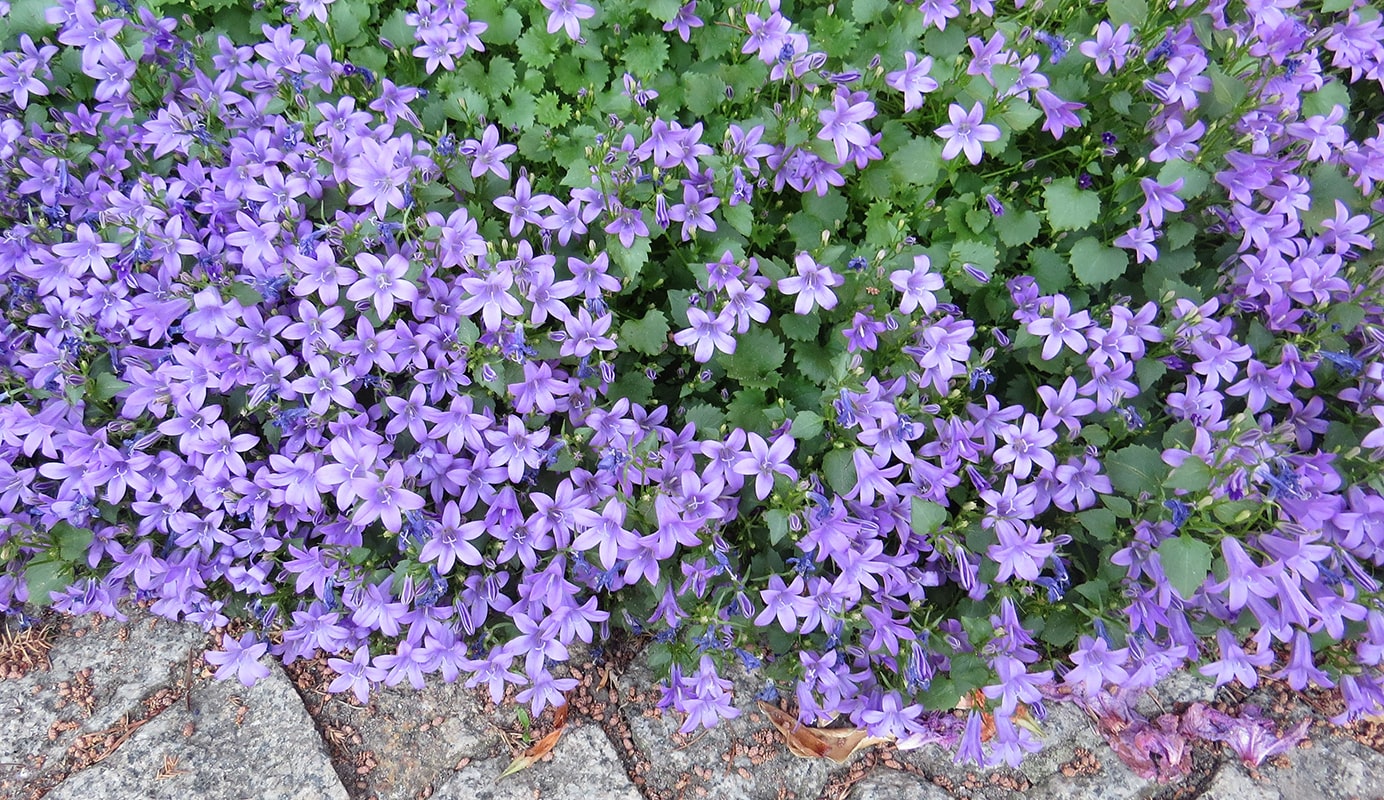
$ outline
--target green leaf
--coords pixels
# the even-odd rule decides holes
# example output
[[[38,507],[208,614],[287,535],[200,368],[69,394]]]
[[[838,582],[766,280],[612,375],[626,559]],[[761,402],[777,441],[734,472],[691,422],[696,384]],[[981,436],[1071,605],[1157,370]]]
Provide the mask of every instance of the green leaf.
[[[1127,496],[1136,498],[1160,485],[1169,470],[1162,460],[1158,451],[1143,445],[1131,445],[1109,454],[1105,457],[1104,464],[1112,484],[1116,490]]]
[[[1128,24],[1132,28],[1137,29],[1147,17],[1149,9],[1146,0],[1109,0],[1104,7],[1108,15],[1111,25],[1117,27],[1122,24]]]
[[[640,274],[648,260],[651,248],[650,240],[646,237],[637,237],[632,247],[627,248],[617,241],[608,241],[606,248],[612,258],[620,267],[630,285],[638,285]]]
[[[820,329],[820,321],[816,313],[802,315],[792,314],[778,317],[780,329],[785,336],[794,341],[806,341],[815,340]]]
[[[926,186],[935,183],[941,170],[941,145],[932,138],[915,138],[889,155],[886,162],[900,180],[913,186]]]
[[[1054,610],[1045,617],[1043,628],[1040,638],[1046,643],[1055,647],[1063,647],[1075,640],[1077,631],[1077,623],[1076,612],[1067,607]]]
[[[753,211],[749,203],[742,202],[735,205],[722,205],[719,210],[724,220],[736,231],[742,235],[748,237],[752,234],[754,222]]]
[[[649,310],[640,320],[631,319],[624,322],[620,329],[620,342],[627,344],[635,350],[648,355],[658,355],[667,347],[669,326],[666,316],[658,310]]]
[[[677,16],[682,4],[682,0],[647,0],[644,4],[645,10],[655,19],[662,23],[670,22]]]
[[[1011,209],[1005,214],[994,219],[993,225],[1000,239],[1008,247],[1019,247],[1032,241],[1038,235],[1040,227],[1037,214],[1030,210],[1015,211]]]
[[[25,569],[24,576],[28,593],[28,602],[40,607],[47,607],[53,603],[51,593],[63,590],[73,582],[74,578],[71,562],[52,560],[42,557],[29,562]]]
[[[1100,215],[1101,203],[1099,195],[1094,192],[1077,189],[1074,178],[1067,177],[1055,180],[1044,189],[1045,206],[1049,226],[1055,231],[1078,230],[1096,222]]]
[[[1053,294],[1063,291],[1071,284],[1071,273],[1067,260],[1051,249],[1042,248],[1030,251],[1029,256],[1032,277],[1038,282],[1040,288],[1044,293]]]
[[[1122,250],[1105,246],[1094,237],[1080,239],[1073,247],[1070,254],[1070,262],[1077,280],[1083,285],[1092,286],[1103,284],[1123,275],[1128,266],[1128,255]]]
[[[1227,525],[1243,523],[1251,519],[1262,507],[1261,502],[1250,500],[1242,500],[1238,501],[1225,501],[1214,504],[1211,508],[1213,516],[1221,523]]]
[[[544,92],[537,97],[535,117],[539,124],[548,127],[557,127],[563,125],[571,119],[571,112],[556,94],[552,92]]]
[[[925,708],[931,711],[938,711],[947,712],[954,711],[962,696],[962,692],[950,679],[938,677],[932,681],[927,691],[922,694],[921,701]]]
[[[968,264],[978,268],[987,273],[992,273],[998,264],[998,253],[992,245],[983,242],[972,240],[957,240],[950,249],[950,258],[953,265],[959,269]]]
[[[766,388],[777,385],[781,377],[780,369],[786,357],[786,351],[782,343],[774,333],[764,328],[752,327],[749,331],[738,337],[736,351],[725,359],[727,376],[748,387]]]
[[[857,481],[857,475],[851,451],[843,448],[830,450],[823,459],[823,472],[829,487],[838,494],[844,494],[850,491],[855,485]]]
[[[1164,482],[1165,487],[1176,490],[1184,490],[1194,493],[1201,493],[1206,491],[1210,486],[1213,476],[1211,469],[1201,458],[1192,455],[1172,471]]]
[[[993,219],[993,215],[987,209],[971,208],[965,213],[965,221],[968,228],[974,233],[979,234],[983,232]]]
[[[1214,60],[1209,66],[1206,72],[1212,83],[1212,90],[1209,97],[1204,100],[1203,108],[1208,116],[1216,119],[1228,117],[1246,96],[1247,88],[1243,81],[1227,74]]]
[[[57,554],[62,560],[74,562],[84,558],[93,539],[93,531],[85,528],[78,528],[66,522],[59,522],[50,529],[50,533],[57,548]]]
[[[726,101],[725,92],[726,84],[719,76],[702,73],[689,72],[682,75],[682,82],[685,88],[684,105],[696,116],[703,117],[711,114],[722,103]]]
[[[1210,185],[1211,176],[1205,171],[1188,162],[1178,159],[1166,162],[1159,173],[1157,179],[1160,184],[1169,185],[1179,178],[1184,179],[1184,186],[1176,193],[1179,197],[1185,200],[1195,199],[1203,194]]]
[[[719,429],[725,418],[724,414],[716,407],[703,403],[699,403],[688,407],[684,415],[685,420],[694,424],[698,432],[706,432],[714,435]]]
[[[856,23],[863,26],[872,21],[890,6],[889,0],[854,0],[852,7],[852,16]]]
[[[532,27],[525,31],[519,38],[517,45],[521,60],[527,65],[539,70],[547,69],[556,59],[556,54],[549,48],[556,42],[553,38],[543,34],[542,28]]]
[[[518,88],[508,95],[508,102],[497,113],[498,120],[506,127],[523,129],[533,125],[536,118],[537,104],[534,95],[526,89]]]
[[[1169,581],[1185,601],[1189,600],[1210,574],[1212,561],[1212,550],[1208,544],[1185,534],[1163,541],[1157,548],[1162,568]]]
[[[247,283],[237,281],[230,284],[225,291],[228,295],[238,301],[243,307],[248,308],[264,303],[264,298],[261,293]]]
[[[1017,99],[1013,99],[1005,103],[1000,113],[1000,117],[1009,127],[1013,133],[1022,133],[1043,117],[1043,112],[1031,104]]]
[[[1303,117],[1319,116],[1328,116],[1338,104],[1349,114],[1351,106],[1350,94],[1341,81],[1331,81],[1324,84],[1321,89],[1303,96],[1301,113]]]
[[[485,44],[506,45],[516,42],[524,28],[524,21],[518,10],[509,6],[507,0],[474,0],[467,9],[467,15],[472,19],[485,21],[489,28],[478,36]]]
[[[1115,534],[1116,518],[1115,514],[1108,509],[1098,508],[1080,512],[1076,515],[1078,520],[1087,531],[1096,539],[1103,542],[1112,540]]]
[[[370,6],[364,3],[342,2],[332,3],[329,9],[329,25],[336,40],[342,44],[352,44],[362,33],[364,24],[369,19],[371,11]]]
[[[787,534],[789,529],[787,512],[777,509],[770,509],[764,513],[764,518],[769,531],[769,545],[777,545]]]
[[[800,342],[793,345],[794,361],[801,373],[810,380],[820,385],[826,385],[836,377],[836,371],[832,352],[818,345],[814,342]],[[837,341],[833,338],[832,345],[836,345]],[[844,347],[844,336],[840,344]]]
[[[817,438],[823,429],[824,419],[818,414],[811,411],[800,411],[793,418],[791,429],[792,436],[799,440],[812,440]]]
[[[111,373],[102,373],[95,378],[94,387],[90,392],[91,396],[98,401],[108,401],[131,386]]]
[[[629,38],[624,45],[623,60],[628,70],[637,77],[649,79],[662,72],[667,62],[669,51],[668,42],[661,36],[654,36],[647,34],[638,34]]]
[[[925,537],[937,531],[948,520],[949,516],[947,509],[937,503],[914,497],[911,504],[910,517],[910,524],[912,532],[917,535]]]

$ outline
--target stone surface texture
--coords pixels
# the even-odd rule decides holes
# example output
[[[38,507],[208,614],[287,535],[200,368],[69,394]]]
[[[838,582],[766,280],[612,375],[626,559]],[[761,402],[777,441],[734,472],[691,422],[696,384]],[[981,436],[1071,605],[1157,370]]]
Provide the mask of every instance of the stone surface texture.
[[[149,800],[241,800],[245,798],[280,798],[284,800],[348,800],[348,796],[297,694],[276,663],[268,676],[249,689],[234,681],[211,683],[193,690],[190,705],[176,703],[139,728],[111,757],[71,776],[46,797],[50,800],[90,800],[94,798],[143,798]]]

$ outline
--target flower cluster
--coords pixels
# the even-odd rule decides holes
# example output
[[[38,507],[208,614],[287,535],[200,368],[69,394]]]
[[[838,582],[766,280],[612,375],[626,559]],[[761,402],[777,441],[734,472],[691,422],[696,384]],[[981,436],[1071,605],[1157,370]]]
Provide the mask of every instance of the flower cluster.
[[[1256,763],[1286,740],[1259,718],[1132,719],[1126,699],[1180,667],[1251,686],[1265,669],[1295,687],[1340,685],[1348,719],[1384,707],[1384,487],[1374,466],[1384,445],[1384,274],[1375,246],[1384,177],[1379,14],[1360,1],[1329,11],[1216,2],[1000,9],[992,2],[823,5],[789,18],[776,3],[520,0],[272,3],[235,19],[200,11],[180,23],[141,6],[58,0],[44,15],[0,18],[0,610],[31,604],[117,615],[122,598],[212,629],[241,618],[252,629],[209,658],[219,677],[263,678],[260,657],[330,657],[334,691],[356,696],[436,674],[543,711],[573,686],[562,665],[578,642],[598,647],[618,631],[646,638],[685,733],[737,715],[725,669],[737,660],[792,700],[804,722],[841,716],[906,748],[938,743],[977,763],[1016,763],[1034,749],[1045,702],[1071,701],[1124,716],[1116,749],[1156,777],[1181,775],[1186,736],[1223,741]]]

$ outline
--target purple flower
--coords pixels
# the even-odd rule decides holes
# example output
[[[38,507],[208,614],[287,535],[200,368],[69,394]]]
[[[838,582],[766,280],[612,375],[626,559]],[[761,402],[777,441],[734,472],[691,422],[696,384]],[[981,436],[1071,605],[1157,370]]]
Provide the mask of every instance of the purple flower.
[[[1236,679],[1247,688],[1252,688],[1257,685],[1258,678],[1255,668],[1268,666],[1273,660],[1272,652],[1266,650],[1250,655],[1238,644],[1233,633],[1228,629],[1220,628],[1216,635],[1220,656],[1218,660],[1198,668],[1201,674],[1214,678],[1217,687]]]
[[[259,641],[258,637],[252,632],[247,633],[238,640],[228,637],[223,640],[223,650],[206,652],[205,658],[209,663],[218,667],[214,677],[218,680],[225,680],[234,674],[245,687],[252,687],[260,680],[269,676],[270,669],[258,661],[268,651],[268,643]]]
[[[564,29],[571,40],[576,40],[580,39],[580,21],[594,16],[596,10],[588,5],[571,0],[541,0],[541,4],[550,12],[547,22],[547,33],[555,33],[560,29]]]
[[[368,646],[362,645],[356,649],[351,661],[339,658],[328,658],[328,666],[339,674],[328,687],[328,692],[335,694],[351,690],[361,704],[367,703],[372,683],[383,681],[387,673],[383,668],[370,665],[371,658]]]
[[[683,42],[689,42],[691,29],[703,27],[704,23],[696,14],[697,0],[691,0],[680,7],[678,12],[674,19],[664,24],[662,30],[666,32],[676,31]]]
[[[673,338],[675,343],[684,347],[695,346],[694,359],[698,362],[708,362],[715,351],[731,354],[736,350],[736,339],[730,334],[735,322],[735,317],[725,309],[714,317],[705,311],[693,307],[688,309],[688,320],[691,327],[677,332]]]
[[[868,726],[867,731],[874,736],[903,738],[911,731],[915,722],[923,710],[921,705],[916,704],[904,705],[898,691],[889,691],[880,698],[878,708],[864,709],[860,714],[860,719]]]
[[[925,255],[916,255],[913,260],[913,268],[909,270],[897,270],[890,273],[890,281],[894,288],[901,293],[898,309],[901,313],[910,314],[919,309],[928,314],[936,310],[937,301],[933,293],[942,289],[943,280],[941,275],[930,272],[930,258]]]
[[[1026,326],[1028,332],[1036,336],[1046,337],[1041,357],[1046,360],[1054,359],[1064,346],[1077,353],[1085,353],[1088,347],[1088,340],[1083,331],[1092,325],[1089,313],[1084,310],[1072,313],[1068,299],[1063,294],[1053,296],[1042,308],[1050,315],[1030,321]]]
[[[987,548],[987,555],[998,564],[999,570],[995,581],[1005,581],[1014,576],[1031,581],[1038,579],[1044,561],[1054,553],[1056,545],[1040,541],[1044,530],[1027,524],[1022,532],[1015,526],[1004,525],[995,527],[1000,542]]]
[[[714,195],[702,196],[695,187],[689,183],[684,186],[683,202],[672,206],[668,211],[668,220],[682,223],[681,239],[685,242],[690,240],[698,229],[713,233],[718,228],[710,215],[720,204],[720,198]]]
[[[817,305],[829,310],[836,306],[837,299],[831,288],[844,284],[844,277],[836,274],[826,265],[818,264],[807,252],[800,252],[795,258],[796,276],[781,279],[778,283],[779,291],[791,295],[797,295],[794,312],[799,315],[809,314]]]
[[[917,57],[911,50],[905,53],[905,66],[902,70],[891,72],[886,75],[886,85],[904,93],[904,112],[910,112],[922,107],[925,93],[939,89],[939,83],[927,74],[933,66],[933,59],[929,56]]]
[[[792,480],[797,480],[798,473],[788,462],[789,457],[793,454],[796,442],[791,436],[784,434],[777,437],[771,445],[756,433],[750,432],[748,436],[749,453],[742,455],[733,467],[737,474],[748,477],[754,475],[756,496],[761,500],[768,496],[773,487],[775,473],[782,474]]]
[[[1114,240],[1115,246],[1135,251],[1136,263],[1142,263],[1146,261],[1156,261],[1158,257],[1158,251],[1153,245],[1157,235],[1157,230],[1144,226],[1129,229]]]
[[[976,102],[968,113],[961,105],[953,103],[949,108],[950,123],[935,130],[936,134],[946,140],[942,153],[942,158],[948,160],[963,152],[972,165],[978,164],[983,156],[982,143],[997,141],[1001,138],[1001,131],[997,126],[983,122],[984,109],[980,102]]]
[[[1076,649],[1071,653],[1070,658],[1076,666],[1068,672],[1064,679],[1068,684],[1078,685],[1087,696],[1094,696],[1105,684],[1121,685],[1128,679],[1129,673],[1123,668],[1128,660],[1128,649],[1110,650],[1105,638],[1082,636]]]
[[[417,287],[404,277],[411,266],[406,258],[398,254],[391,254],[386,261],[382,261],[372,253],[363,252],[356,255],[356,265],[361,271],[360,277],[347,291],[347,299],[355,302],[370,299],[379,318],[383,321],[393,314],[395,300],[411,303],[418,299]]]
[[[700,727],[710,729],[723,719],[734,719],[742,713],[732,705],[730,691],[732,685],[730,681],[719,677],[714,663],[709,655],[702,655],[697,673],[682,680],[681,691],[676,694],[673,704],[676,709],[688,715],[679,729],[679,733],[688,734]]]
[[[862,123],[875,115],[874,103],[862,98],[864,93],[851,93],[839,88],[833,95],[832,108],[819,111],[819,119],[823,126],[818,133],[818,139],[831,141],[835,149],[838,164],[844,164],[851,147],[862,148],[868,146],[871,140],[871,133]]]
[[[1117,28],[1113,28],[1108,21],[1103,21],[1097,26],[1096,39],[1083,42],[1079,47],[1081,53],[1096,62],[1097,69],[1102,75],[1113,69],[1117,70],[1122,68],[1130,52],[1129,44],[1132,32],[1128,24],[1122,24]]]

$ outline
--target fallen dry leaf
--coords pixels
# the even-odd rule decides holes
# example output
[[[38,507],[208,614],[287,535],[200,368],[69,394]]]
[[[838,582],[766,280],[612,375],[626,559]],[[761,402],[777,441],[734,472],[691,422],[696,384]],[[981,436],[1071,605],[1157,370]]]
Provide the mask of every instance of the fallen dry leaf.
[[[804,758],[827,758],[839,764],[843,763],[860,750],[889,741],[885,738],[868,736],[865,731],[857,729],[831,729],[804,726],[797,718],[773,706],[761,701],[758,706],[768,717],[771,723],[784,735],[788,749],[795,755]]]
[[[522,754],[511,761],[504,771],[497,777],[496,781],[528,768],[541,759],[551,751],[561,736],[565,729],[560,726],[545,736],[529,748]]]
[[[503,772],[497,777],[496,781],[528,768],[548,754],[555,746],[565,729],[570,703],[565,703],[556,709],[554,716],[555,729],[543,737],[523,753],[512,760]]]

